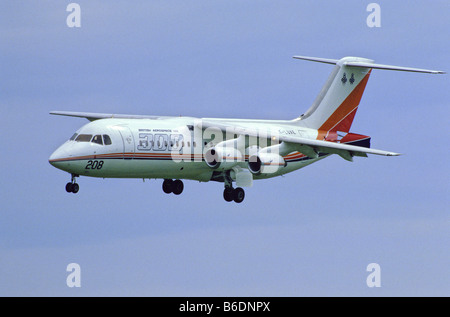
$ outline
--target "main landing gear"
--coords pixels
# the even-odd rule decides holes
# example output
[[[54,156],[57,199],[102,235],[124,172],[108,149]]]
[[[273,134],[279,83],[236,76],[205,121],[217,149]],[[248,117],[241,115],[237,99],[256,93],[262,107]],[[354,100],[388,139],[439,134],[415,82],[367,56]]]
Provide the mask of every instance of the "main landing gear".
[[[183,182],[181,180],[177,179],[178,180],[165,179],[162,185],[162,187],[163,191],[167,194],[173,193],[173,194],[177,195],[181,194],[184,188]]]
[[[65,188],[68,193],[72,193],[76,194],[79,190],[79,186],[76,182],[76,177],[79,177],[79,175],[73,174],[71,176],[71,182],[67,183],[65,187]]]
[[[237,203],[241,203],[244,199],[245,198],[245,194],[244,190],[240,187],[234,188],[230,186],[225,186],[225,188],[223,194],[225,201],[229,202],[233,201]]]
[[[226,174],[225,174],[223,179],[224,181],[225,188],[224,189],[223,196],[225,201],[229,202],[233,201],[237,203],[241,203],[244,199],[245,197],[245,193],[243,189],[241,187],[233,188],[232,184],[232,180],[230,176]]]

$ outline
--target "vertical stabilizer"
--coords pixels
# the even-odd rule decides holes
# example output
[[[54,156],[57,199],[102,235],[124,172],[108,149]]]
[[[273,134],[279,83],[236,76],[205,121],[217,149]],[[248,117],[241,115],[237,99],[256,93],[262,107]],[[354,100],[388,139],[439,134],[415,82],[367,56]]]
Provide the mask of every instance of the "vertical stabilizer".
[[[373,60],[355,57],[346,57],[339,60],[322,59],[319,61],[336,65],[316,99],[310,108],[301,116],[297,120],[301,120],[304,125],[310,128],[319,130],[319,139],[328,139],[329,134],[335,135],[337,131],[349,132],[352,123],[362,96],[371,72],[371,68],[367,67],[358,67],[348,66],[344,63],[350,62],[373,63]]]
[[[357,57],[345,57],[339,60],[314,57],[296,56],[293,58],[336,65],[316,99],[310,108],[302,115],[294,120],[309,128],[318,130],[318,139],[323,140],[335,141],[338,131],[343,132],[349,132],[351,126],[368,80],[372,69],[378,69],[413,72],[437,74],[446,74],[442,71],[380,64],[375,64],[373,60]]]

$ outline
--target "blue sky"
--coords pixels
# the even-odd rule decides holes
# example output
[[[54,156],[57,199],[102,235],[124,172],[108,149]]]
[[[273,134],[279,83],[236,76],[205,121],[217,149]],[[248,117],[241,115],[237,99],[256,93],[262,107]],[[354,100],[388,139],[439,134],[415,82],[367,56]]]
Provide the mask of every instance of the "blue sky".
[[[2,1],[0,5],[0,143],[3,150],[0,189],[0,296],[402,296],[450,296],[449,217],[448,119],[449,75],[433,75],[373,70],[351,131],[372,136],[372,147],[404,153],[401,157],[356,158],[353,164],[334,156],[283,177],[256,182],[241,205],[222,201],[223,184],[185,181],[185,191],[179,196],[163,194],[160,180],[79,179],[81,189],[77,196],[64,191],[69,175],[49,165],[48,156],[87,120],[48,115],[51,110],[209,117],[279,119],[294,119],[311,105],[331,70],[331,66],[291,59],[294,54],[334,58],[357,56],[370,58],[379,63],[449,71],[449,1],[377,1],[381,8],[381,28],[369,28],[366,24],[368,1],[167,1],[77,1],[81,7],[81,28],[66,27],[67,1]],[[66,266],[73,261],[81,266],[81,288],[66,287]],[[368,288],[366,266],[373,261],[381,266],[381,288]]]

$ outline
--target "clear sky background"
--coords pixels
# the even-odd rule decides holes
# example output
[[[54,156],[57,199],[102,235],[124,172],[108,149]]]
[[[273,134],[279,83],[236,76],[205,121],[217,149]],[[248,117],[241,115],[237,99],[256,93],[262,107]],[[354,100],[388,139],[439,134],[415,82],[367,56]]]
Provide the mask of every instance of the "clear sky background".
[[[345,56],[369,57],[379,63],[449,71],[450,1],[377,1],[381,8],[381,28],[369,28],[366,23],[368,1],[115,1],[77,0],[81,7],[81,28],[69,28],[66,24],[68,1],[38,1],[0,1],[0,143],[1,147],[0,216],[0,296],[450,296],[449,146],[449,76],[373,70],[351,131],[372,136],[372,147],[404,153],[401,157],[356,158],[351,164],[336,155],[280,178],[255,182],[242,204],[227,203],[222,199],[223,184],[186,181],[182,196],[163,194],[160,181],[79,178],[80,192],[75,195],[66,193],[64,187],[71,177],[47,163],[49,155],[87,120],[48,115],[51,110],[207,117],[289,119],[299,116],[311,105],[331,71],[333,66],[292,59],[294,54],[338,59]],[[381,288],[369,288],[366,284],[367,264],[374,262],[381,266]],[[73,261],[81,266],[81,288],[68,288],[66,266]]]

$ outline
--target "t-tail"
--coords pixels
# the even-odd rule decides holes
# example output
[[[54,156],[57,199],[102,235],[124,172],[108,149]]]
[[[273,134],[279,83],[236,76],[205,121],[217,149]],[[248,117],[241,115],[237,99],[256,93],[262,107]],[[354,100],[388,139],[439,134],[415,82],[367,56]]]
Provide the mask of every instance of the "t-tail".
[[[440,74],[446,73],[439,71],[398,66],[375,64],[373,60],[357,57],[345,57],[339,60],[313,57],[297,56],[293,58],[336,65],[322,89],[312,105],[308,110],[294,121],[301,121],[304,126],[319,130],[318,139],[322,140],[335,141],[338,132],[348,133],[350,129],[372,69],[379,69]]]

